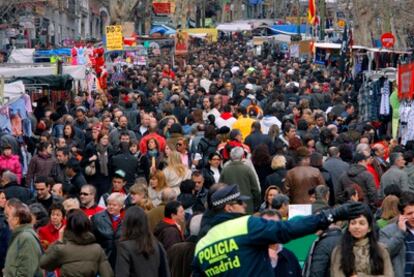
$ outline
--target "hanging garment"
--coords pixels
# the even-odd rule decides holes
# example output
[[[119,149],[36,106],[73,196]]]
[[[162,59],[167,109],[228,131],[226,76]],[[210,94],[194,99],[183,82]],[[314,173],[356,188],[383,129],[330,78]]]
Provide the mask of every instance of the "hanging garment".
[[[15,115],[13,114],[17,114],[19,115],[21,119],[25,119],[28,117],[27,112],[26,103],[23,97],[20,98],[9,105],[10,109],[10,114]]]
[[[16,137],[23,135],[22,124],[22,120],[19,115],[20,114],[15,114],[13,115],[12,115],[10,120],[12,125],[12,135]]]
[[[399,113],[400,111],[400,132],[401,144],[404,145],[409,141],[414,131],[409,129],[414,123],[410,123],[410,117],[412,122],[412,119],[413,121],[412,115],[414,115],[411,108],[411,102],[402,102],[400,106]]]
[[[380,109],[379,113],[380,115],[384,115],[386,116],[390,114],[390,104],[389,100],[390,90],[390,83],[387,79],[386,81],[385,79],[383,87],[380,90],[381,96]]]
[[[392,92],[390,98],[390,104],[392,108],[392,137],[395,139],[399,138],[398,137],[398,130],[399,126],[400,114],[399,107],[400,109],[400,103],[398,97],[398,89],[395,87]]]
[[[12,130],[11,121],[10,122],[9,106],[7,105],[0,107],[0,125],[1,131],[5,132],[6,133],[11,134]]]

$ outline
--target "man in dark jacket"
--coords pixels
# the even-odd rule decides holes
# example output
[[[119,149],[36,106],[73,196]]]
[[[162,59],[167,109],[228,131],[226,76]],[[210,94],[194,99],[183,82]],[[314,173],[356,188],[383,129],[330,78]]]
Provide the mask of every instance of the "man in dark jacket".
[[[355,164],[351,165],[348,171],[341,176],[339,180],[339,198],[346,188],[353,185],[353,184],[357,184],[361,189],[363,193],[364,202],[373,206],[376,204],[377,198],[377,193],[375,185],[374,177],[371,173],[367,171],[367,166],[371,158],[362,153],[357,153],[354,158]]]
[[[66,163],[65,172],[65,174],[69,182],[67,183],[66,184],[67,188],[65,188],[65,191],[68,191],[68,194],[73,197],[78,197],[79,195],[80,190],[83,185],[87,184],[87,182],[81,170],[80,164],[76,159],[72,158]]]
[[[243,202],[246,198],[242,196],[236,185],[226,186],[220,188],[211,195],[211,202],[214,215],[209,222],[210,228],[205,236],[200,239],[196,246],[193,264],[193,277],[204,276],[222,276],[229,277],[234,276],[241,277],[270,276],[274,274],[270,262],[268,250],[269,244],[286,243],[293,239],[298,238],[329,226],[334,221],[358,217],[367,207],[359,203],[350,203],[337,208],[323,211],[319,214],[290,220],[277,222],[247,215]]]
[[[35,203],[40,203],[44,207],[46,211],[49,211],[49,208],[53,205],[51,204],[61,203],[62,199],[56,196],[51,193],[51,185],[54,181],[49,178],[40,176],[35,179],[35,182],[34,187],[36,191],[36,195],[33,199],[29,200],[30,204]]]
[[[1,180],[4,192],[5,192],[6,198],[7,199],[16,198],[26,204],[28,203],[31,197],[30,190],[25,187],[17,183],[17,178],[16,174],[15,174],[10,171],[5,171],[2,175],[2,180]]]
[[[330,277],[330,262],[331,254],[333,250],[338,244],[342,236],[342,230],[341,232],[342,223],[343,222],[339,221],[338,222],[331,224],[327,230],[321,231],[319,236],[313,243],[310,249],[303,271],[303,277]]]
[[[261,130],[261,125],[260,121],[254,121],[251,127],[252,130],[251,133],[247,136],[245,140],[245,144],[249,146],[252,152],[259,144],[264,144],[268,146],[269,152],[272,148],[272,142],[271,138],[267,135],[264,135]]]
[[[59,148],[55,151],[57,162],[56,166],[52,169],[51,175],[55,181],[56,182],[63,183],[68,182],[67,178],[65,174],[65,169],[66,165],[70,158],[70,152],[68,148],[64,148]]]
[[[108,202],[109,204],[107,209],[103,211],[98,213],[91,217],[92,229],[97,241],[101,246],[104,250],[113,269],[115,268],[117,254],[116,249],[117,251],[116,245],[119,240],[121,236],[121,228],[123,221],[124,213],[123,209],[125,198],[125,196],[119,193],[112,193],[108,198]]]
[[[139,167],[139,163],[136,157],[131,154],[129,149],[130,143],[122,142],[120,145],[120,153],[112,157],[111,162],[111,167],[113,174],[120,169],[124,171],[126,175],[125,177],[127,190],[134,184],[137,174],[140,170]]]
[[[163,244],[164,248],[168,251],[169,248],[175,244],[183,241],[184,236],[183,235],[183,231],[180,225],[181,223],[185,222],[185,214],[184,209],[181,203],[177,201],[173,201],[166,204],[164,214],[164,219],[158,223],[154,230],[154,234],[159,241]]]
[[[137,139],[135,133],[127,128],[128,124],[128,118],[125,116],[121,116],[119,119],[119,125],[117,129],[112,130],[109,136],[112,147],[113,145],[114,150],[118,150],[120,145],[120,136],[123,132],[129,134],[131,141],[136,141]]]
[[[340,157],[339,153],[339,149],[336,147],[329,147],[328,152],[329,157],[323,164],[323,168],[330,174],[333,186],[334,194],[335,198],[338,197],[339,188],[340,184],[339,183],[339,179],[344,172],[348,171],[349,167],[349,164],[343,161]]]

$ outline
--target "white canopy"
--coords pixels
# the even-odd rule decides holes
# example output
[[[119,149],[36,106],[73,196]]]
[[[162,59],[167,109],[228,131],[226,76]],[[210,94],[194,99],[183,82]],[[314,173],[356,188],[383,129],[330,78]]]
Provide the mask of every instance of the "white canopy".
[[[26,63],[33,63],[33,57],[35,50],[34,48],[25,48],[23,49],[14,49],[12,50],[7,63],[19,63],[17,64]]]
[[[56,66],[39,66],[35,67],[35,66],[30,67],[29,65],[25,67],[0,67],[0,76],[3,76],[7,78],[17,77],[40,76],[44,76],[56,74]],[[84,80],[86,73],[86,67],[83,65],[77,65],[75,66],[69,65],[63,67],[63,74],[67,74],[71,76],[76,80]]]
[[[252,28],[250,24],[244,23],[229,23],[227,24],[219,24],[216,28],[217,30],[225,32],[233,32],[248,31],[252,30]]]

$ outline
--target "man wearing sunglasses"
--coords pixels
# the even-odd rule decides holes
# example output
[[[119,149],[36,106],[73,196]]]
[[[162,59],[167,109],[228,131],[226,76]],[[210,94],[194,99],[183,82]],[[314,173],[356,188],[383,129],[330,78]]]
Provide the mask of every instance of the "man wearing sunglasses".
[[[268,221],[258,217],[246,215],[246,206],[244,202],[249,198],[242,195],[237,185],[225,185],[211,194],[211,211],[214,215],[209,221],[210,228],[206,235],[199,240],[196,246],[193,264],[193,277],[204,276],[235,276],[239,277],[246,276],[273,276],[273,271],[268,254],[268,244],[284,243],[328,227],[333,222],[358,217],[367,207],[360,203],[345,204],[337,208],[322,211],[318,214],[286,221]]]
[[[98,206],[95,200],[96,196],[96,188],[93,186],[88,184],[81,187],[81,190],[79,195],[81,206],[82,211],[84,211],[86,215],[90,218],[97,213],[98,213],[104,210],[105,209],[99,206]]]

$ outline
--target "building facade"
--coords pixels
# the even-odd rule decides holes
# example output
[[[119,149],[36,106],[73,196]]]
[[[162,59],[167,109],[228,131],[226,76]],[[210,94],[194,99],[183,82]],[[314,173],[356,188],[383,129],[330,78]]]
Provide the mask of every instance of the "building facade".
[[[104,34],[105,26],[109,25],[110,20],[108,0],[37,0],[33,1],[19,0],[8,0],[8,3],[0,3],[0,49],[12,44],[19,48],[28,47],[69,47],[73,45],[74,41],[95,39],[100,40]]]

